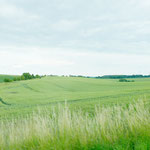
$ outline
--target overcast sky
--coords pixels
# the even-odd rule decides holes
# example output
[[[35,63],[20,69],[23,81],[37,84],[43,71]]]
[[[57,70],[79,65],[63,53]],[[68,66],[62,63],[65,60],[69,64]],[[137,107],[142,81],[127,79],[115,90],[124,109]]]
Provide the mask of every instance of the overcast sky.
[[[113,74],[150,74],[150,0],[71,0],[0,0],[0,74],[20,74],[24,72],[28,72],[42,74],[59,74],[57,75],[66,74],[96,75]]]

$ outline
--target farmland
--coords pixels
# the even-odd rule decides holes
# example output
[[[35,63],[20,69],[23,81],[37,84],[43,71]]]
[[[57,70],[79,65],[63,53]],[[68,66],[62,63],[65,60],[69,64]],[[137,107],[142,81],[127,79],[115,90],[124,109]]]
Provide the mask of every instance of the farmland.
[[[117,80],[109,79],[92,79],[86,78],[64,77],[44,77],[46,78],[31,80],[23,81],[19,81],[11,83],[0,83],[0,96],[3,100],[12,105],[8,106],[1,104],[0,105],[1,112],[0,115],[2,117],[8,114],[9,118],[11,115],[24,114],[31,112],[38,107],[39,108],[51,107],[53,105],[58,103],[62,103],[66,101],[70,105],[70,107],[74,109],[77,107],[79,107],[86,111],[93,111],[95,105],[109,105],[117,103],[126,103],[142,98],[150,99],[150,78],[144,79],[136,79],[135,82],[129,83],[121,83]]]
[[[0,127],[3,131],[0,138],[3,145],[0,149],[8,149],[7,144],[4,139],[14,135],[16,136],[16,141],[9,138],[10,146],[13,149],[36,149],[47,149],[45,146],[53,145],[52,149],[92,149],[93,146],[102,149],[114,149],[110,146],[112,142],[118,142],[125,145],[125,149],[131,149],[132,145],[136,139],[137,134],[142,135],[139,143],[140,147],[147,147],[149,132],[146,131],[150,129],[149,122],[149,110],[150,88],[150,79],[148,78],[135,79],[135,82],[120,82],[116,79],[97,79],[91,78],[69,77],[43,77],[45,78],[22,81],[17,81],[10,83],[0,83],[0,96],[8,105],[0,104],[0,120],[2,124]],[[58,129],[50,128],[52,124],[60,129],[60,146],[55,138],[55,137],[46,134],[47,131],[52,131],[52,135]],[[57,108],[58,104],[60,104],[62,108],[61,110],[55,110],[52,118],[48,119],[50,113],[53,108]],[[28,132],[32,129],[38,130],[37,135],[29,135],[27,136],[24,129]],[[104,128],[99,130],[104,134],[100,138],[96,132],[101,126]],[[97,125],[97,120],[96,116],[100,116],[100,126]],[[20,132],[24,137],[25,141],[20,141]],[[93,136],[94,141],[92,146],[92,142],[88,136]],[[39,143],[48,136],[47,143],[43,142]],[[72,141],[74,147],[69,147],[69,141]],[[96,111],[95,107],[104,108],[100,111]],[[35,129],[36,125],[31,127],[31,123],[40,125]],[[78,133],[83,131],[81,140]],[[121,120],[119,116],[120,112],[124,116]],[[14,128],[14,124],[18,124],[18,130]],[[123,106],[131,108],[128,110],[124,110]],[[128,133],[126,137],[122,136],[124,132]],[[14,145],[19,140],[21,145]],[[77,129],[75,125],[78,121],[79,126]],[[120,134],[117,130],[116,123],[120,130]],[[122,141],[118,141],[118,138],[124,138]],[[112,127],[108,126],[112,120]],[[40,136],[39,136],[40,132],[46,132]],[[38,112],[35,116],[32,112]],[[97,143],[101,139],[103,143]],[[72,112],[74,117],[70,117]],[[6,131],[10,127],[9,133]],[[106,122],[104,127],[102,123]],[[144,138],[146,143],[143,144]],[[112,114],[115,110],[116,114]],[[43,124],[39,124],[42,120]],[[71,137],[72,133],[75,137]],[[105,148],[101,148],[102,144]],[[133,123],[132,124],[133,118],[135,118]],[[28,147],[21,147],[25,145]],[[74,145],[80,146],[78,148]],[[144,103],[146,102],[146,108]],[[49,112],[46,115],[45,112]],[[84,115],[88,113],[88,116]],[[68,139],[64,136],[68,136]],[[54,147],[57,145],[58,143],[58,147]],[[59,137],[59,133],[57,133]]]

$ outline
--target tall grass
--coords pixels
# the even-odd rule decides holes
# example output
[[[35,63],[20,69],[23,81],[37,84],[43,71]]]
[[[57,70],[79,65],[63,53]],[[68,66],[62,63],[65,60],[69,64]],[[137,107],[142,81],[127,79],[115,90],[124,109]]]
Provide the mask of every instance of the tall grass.
[[[95,114],[91,116],[90,114],[86,113],[86,114],[81,111],[70,111],[68,107],[61,107],[57,110],[54,109],[53,112],[47,112],[49,111],[34,113],[24,119],[17,119],[10,121],[1,121],[0,126],[0,149],[3,150],[79,150],[99,150],[114,150],[150,150],[150,112],[148,108],[143,101],[139,101],[127,106],[99,107],[95,108]]]

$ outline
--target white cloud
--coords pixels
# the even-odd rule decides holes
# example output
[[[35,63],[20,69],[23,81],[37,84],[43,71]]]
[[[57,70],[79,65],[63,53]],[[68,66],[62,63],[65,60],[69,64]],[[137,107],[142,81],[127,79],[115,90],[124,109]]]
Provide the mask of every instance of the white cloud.
[[[150,16],[149,18],[150,10],[149,8],[150,4],[150,0],[105,0],[107,1],[99,0],[92,1],[82,0],[71,1],[69,0],[50,0],[52,1],[33,0],[29,1],[25,0],[0,0],[0,60],[0,66],[4,73],[7,72],[20,73],[29,70],[29,71],[38,73],[38,71],[42,73],[52,71],[57,74],[75,73],[80,74],[98,74],[135,73],[149,73],[148,68],[150,53],[149,35],[150,33]],[[123,70],[121,65],[124,65]]]
[[[140,6],[144,8],[148,8],[149,10],[150,5],[150,1],[148,0],[138,0]],[[134,1],[137,2],[136,0]]]
[[[32,59],[25,61],[24,62],[24,66],[30,66],[34,65],[39,66],[37,65],[50,66],[58,66],[62,67],[60,66],[72,65],[73,63],[73,62],[65,60],[61,59],[63,60],[60,59],[60,60],[56,58],[51,57],[48,59],[42,58],[38,59],[34,58],[36,59]]]
[[[114,53],[110,53],[89,52],[84,52],[77,50],[79,51],[71,51],[63,49],[58,49],[54,52],[53,49],[48,49],[38,48],[40,49],[29,51],[31,52],[24,53],[12,51],[13,52],[0,52],[1,59],[0,60],[0,66],[2,73],[16,74],[20,74],[27,71],[27,72],[45,74],[60,74],[58,75],[65,74],[75,74],[92,75],[115,74],[148,74],[150,73],[149,69],[148,64],[150,64],[150,56],[148,55],[124,54]]]
[[[33,20],[38,19],[39,19],[39,15],[37,15],[33,13],[33,14],[26,11],[25,11],[23,7],[20,7],[12,3],[5,1],[7,2],[2,1],[1,3],[0,1],[0,18],[4,18],[9,19],[11,18],[16,19],[18,18],[22,20],[31,19],[35,19]]]
[[[52,28],[58,31],[65,31],[63,32],[67,31],[70,31],[75,29],[79,26],[80,22],[79,21],[71,20],[61,20],[56,23],[52,24]]]
[[[81,35],[85,37],[89,37],[93,35],[98,34],[104,30],[104,28],[100,27],[95,27],[97,28],[93,28],[85,30],[81,32]]]
[[[7,18],[11,17],[15,17],[24,16],[24,11],[20,8],[18,8],[14,5],[7,3],[0,3],[0,16],[3,17]]]

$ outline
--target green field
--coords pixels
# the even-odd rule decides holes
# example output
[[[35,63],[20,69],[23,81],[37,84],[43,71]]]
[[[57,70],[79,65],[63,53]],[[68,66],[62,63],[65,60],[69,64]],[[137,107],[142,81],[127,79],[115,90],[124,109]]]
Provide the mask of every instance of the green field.
[[[47,150],[52,149],[61,150],[77,150],[75,149],[86,150],[150,150],[150,114],[149,110],[150,90],[150,78],[144,78],[134,79],[136,82],[120,82],[116,79],[98,79],[90,78],[68,77],[45,77],[41,79],[35,79],[23,81],[17,81],[9,83],[0,83],[0,96],[7,105],[0,103],[0,149],[5,150]]]
[[[136,79],[135,82],[123,83],[118,82],[118,80],[111,79],[94,79],[88,78],[66,77],[44,77],[46,78],[23,81],[19,81],[10,83],[0,83],[0,97],[6,102],[12,105],[9,106],[0,103],[0,110],[1,108],[0,116],[2,117],[8,115],[9,118],[11,115],[24,114],[30,112],[38,107],[43,108],[52,106],[58,103],[62,103],[66,101],[70,106],[70,107],[74,109],[80,107],[86,111],[93,111],[96,104],[97,105],[110,105],[113,103],[127,103],[134,100],[146,98],[149,99],[150,97],[150,78],[144,79]]]

